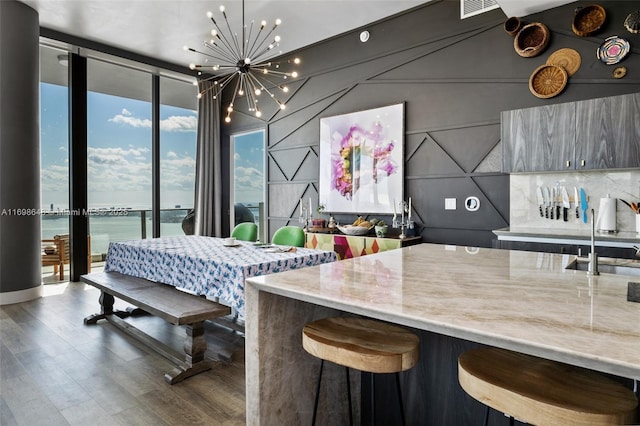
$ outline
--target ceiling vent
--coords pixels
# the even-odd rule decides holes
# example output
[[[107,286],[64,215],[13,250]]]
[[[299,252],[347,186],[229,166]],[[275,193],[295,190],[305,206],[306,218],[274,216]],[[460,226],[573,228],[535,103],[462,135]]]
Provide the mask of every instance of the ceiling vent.
[[[461,0],[461,19],[467,18],[473,16],[495,9],[500,8],[496,0]]]

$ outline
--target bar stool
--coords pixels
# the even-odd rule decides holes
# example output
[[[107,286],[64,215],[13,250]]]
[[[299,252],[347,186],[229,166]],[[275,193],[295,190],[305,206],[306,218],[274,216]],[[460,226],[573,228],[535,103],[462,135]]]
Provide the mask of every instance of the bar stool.
[[[459,383],[467,394],[486,405],[484,424],[488,423],[489,407],[509,415],[512,426],[514,418],[534,425],[598,425],[631,424],[636,422],[638,402],[636,395],[629,389],[602,374],[586,369],[497,348],[481,348],[468,351],[460,355],[458,362]]]
[[[324,360],[344,366],[346,370],[350,425],[352,421],[351,393],[349,383],[349,368],[371,373],[395,373],[396,384],[400,406],[402,424],[406,423],[405,418],[399,379],[399,372],[410,369],[417,363],[419,356],[419,336],[401,327],[369,319],[350,317],[331,317],[311,322],[304,327],[302,335],[303,348],[310,354],[321,359],[316,391],[313,414],[313,424],[315,425]],[[374,374],[371,374],[371,421],[375,425],[374,388]]]

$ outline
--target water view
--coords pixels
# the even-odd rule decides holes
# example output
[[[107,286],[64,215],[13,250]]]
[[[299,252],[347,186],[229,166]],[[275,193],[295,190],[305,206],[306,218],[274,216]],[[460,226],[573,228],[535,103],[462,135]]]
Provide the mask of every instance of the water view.
[[[89,226],[91,238],[91,251],[92,255],[106,254],[109,242],[146,238],[152,235],[151,211],[147,210],[133,210],[121,209],[119,215],[99,214],[90,214],[89,219]],[[182,221],[190,209],[170,209],[161,211],[160,236],[184,235],[182,228]],[[69,214],[45,214],[41,222],[41,233],[42,239],[50,239],[55,235],[69,234]],[[254,216],[256,223],[260,223],[259,218],[259,203],[247,203],[246,206]]]

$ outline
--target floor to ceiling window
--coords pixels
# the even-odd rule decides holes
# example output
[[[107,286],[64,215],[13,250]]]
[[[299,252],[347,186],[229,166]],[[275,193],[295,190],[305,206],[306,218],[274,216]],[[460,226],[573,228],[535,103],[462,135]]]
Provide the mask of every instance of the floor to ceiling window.
[[[137,239],[146,236],[147,212],[151,210],[152,194],[152,182],[151,75],[145,72],[89,58],[87,62],[87,84],[88,88],[87,103],[87,191],[89,212],[89,232],[91,236],[91,251],[97,253],[106,253],[108,242],[130,239]]]
[[[161,216],[160,231],[162,236],[177,235],[184,234],[181,225],[182,221],[194,205],[196,141],[197,119],[197,88],[193,84],[167,77],[161,77],[160,82],[160,197]]]
[[[231,182],[233,182],[232,201],[234,207],[234,221],[232,226],[240,222],[255,221],[258,225],[258,234],[261,241],[266,241],[264,209],[265,193],[265,130],[234,134],[231,138],[232,152]]]
[[[66,51],[51,46],[40,46],[41,69],[40,76],[40,119],[41,187],[41,235],[43,250],[50,250],[56,246],[52,240],[56,236],[69,234],[69,159],[68,114],[68,90],[67,63],[68,55]],[[60,277],[53,274],[54,267],[47,263],[43,268],[43,277]]]

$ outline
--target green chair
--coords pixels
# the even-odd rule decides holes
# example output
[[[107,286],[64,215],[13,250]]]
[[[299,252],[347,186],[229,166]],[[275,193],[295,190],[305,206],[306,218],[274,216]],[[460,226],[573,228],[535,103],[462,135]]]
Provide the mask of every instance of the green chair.
[[[243,222],[235,226],[231,233],[231,237],[234,237],[238,240],[254,242],[257,241],[258,228],[257,224],[250,222]]]
[[[296,226],[284,226],[276,230],[272,238],[272,243],[278,245],[284,245],[298,247],[304,247],[305,239],[304,229]]]

